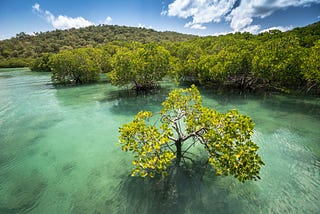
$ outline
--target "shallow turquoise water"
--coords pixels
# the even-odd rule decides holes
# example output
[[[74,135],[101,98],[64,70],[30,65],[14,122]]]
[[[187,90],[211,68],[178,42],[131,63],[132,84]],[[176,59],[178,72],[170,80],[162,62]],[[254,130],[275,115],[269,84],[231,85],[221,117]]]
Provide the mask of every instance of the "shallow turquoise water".
[[[80,87],[52,87],[49,74],[33,73],[25,69],[8,69],[0,71],[0,213],[219,213],[320,213],[320,99],[312,97],[301,97],[278,95],[257,95],[221,94],[205,89],[201,89],[205,104],[220,111],[237,108],[240,112],[251,116],[256,124],[254,139],[260,147],[260,153],[266,165],[261,172],[262,179],[256,182],[252,181],[243,184],[230,177],[215,177],[210,170],[200,179],[182,174],[165,189],[151,181],[128,176],[131,168],[131,158],[117,146],[118,127],[127,122],[141,109],[157,111],[168,93],[174,86],[170,84],[164,84],[161,90],[150,94],[140,95],[105,84],[98,84]]]

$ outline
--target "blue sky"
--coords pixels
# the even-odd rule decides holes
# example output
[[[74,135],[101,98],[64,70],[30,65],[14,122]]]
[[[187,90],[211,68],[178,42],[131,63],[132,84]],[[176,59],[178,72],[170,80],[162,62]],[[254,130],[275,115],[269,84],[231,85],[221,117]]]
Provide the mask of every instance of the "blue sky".
[[[283,31],[320,21],[320,0],[85,0],[0,0],[0,40],[6,39],[16,35],[17,33],[24,32],[29,33],[50,31],[56,29],[65,29],[73,27],[77,28],[92,25],[107,24],[151,28],[161,31],[174,31],[191,34],[202,35],[216,35],[234,32],[240,32],[247,31],[253,33],[258,33],[270,29],[279,29]]]

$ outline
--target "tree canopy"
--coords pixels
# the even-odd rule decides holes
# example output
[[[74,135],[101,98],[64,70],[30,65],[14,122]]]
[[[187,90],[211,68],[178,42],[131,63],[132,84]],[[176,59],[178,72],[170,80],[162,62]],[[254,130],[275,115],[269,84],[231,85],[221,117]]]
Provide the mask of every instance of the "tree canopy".
[[[96,81],[100,79],[101,67],[101,50],[90,48],[83,49],[67,50],[54,55],[50,59],[50,64],[52,68],[52,78],[53,82],[59,83],[70,84],[82,84]]]
[[[197,88],[193,85],[191,88],[173,90],[162,104],[162,109],[159,114],[160,120],[153,119],[153,112],[142,111],[137,114],[132,122],[125,124],[119,129],[120,133],[119,141],[123,151],[131,151],[134,155],[132,176],[137,175],[143,177],[147,176],[154,177],[156,174],[167,175],[172,167],[179,167],[186,164],[189,161],[193,162],[189,155],[191,146],[201,146],[206,153],[204,156],[209,164],[214,168],[217,175],[232,175],[241,181],[260,179],[259,178],[260,167],[264,164],[257,152],[259,147],[250,139],[253,133],[254,124],[250,117],[240,114],[235,110],[228,111],[227,113],[220,113],[214,110],[203,106],[201,96]],[[160,125],[155,124],[155,121],[160,121]]]
[[[163,47],[153,43],[148,44],[144,45],[137,43],[130,49],[125,47],[119,48],[113,57],[112,66],[113,70],[109,74],[110,79],[112,84],[121,86],[126,85],[132,83],[136,89],[143,89],[152,88],[156,86],[158,81],[160,81],[164,76],[168,74],[170,67],[170,52]]]
[[[308,91],[315,87],[316,88],[320,88],[320,40],[318,40],[316,44],[311,49],[307,56],[303,59],[302,67],[302,71],[303,75],[307,82],[307,91]]]
[[[68,50],[75,55],[78,49],[89,52],[99,52],[99,55],[89,67],[98,66],[94,69],[107,73],[112,84],[120,86],[131,84],[137,89],[149,89],[157,85],[159,80],[167,76],[174,77],[177,82],[189,81],[212,87],[235,88],[243,90],[274,90],[287,92],[294,91],[320,94],[320,90],[318,70],[319,65],[318,54],[320,35],[320,22],[311,25],[285,32],[273,30],[255,35],[248,33],[236,33],[218,36],[199,37],[169,32],[158,32],[148,29],[113,26],[92,26],[80,29],[58,30],[32,36],[22,33],[9,40],[0,41],[0,67],[12,67],[29,66],[34,70],[51,70],[50,58],[57,58],[55,54],[62,56]],[[79,74],[76,78],[80,81],[71,80],[67,82],[54,76],[53,81],[60,82],[86,83],[79,77],[88,73],[75,71]],[[76,66],[71,66],[68,72],[70,75],[72,69],[76,69]]]
[[[49,72],[51,71],[50,60],[50,58],[51,54],[47,53],[44,54],[40,57],[38,58],[34,61],[33,62],[30,67],[30,68],[32,71]]]
[[[275,31],[266,32],[256,35],[252,35],[248,33],[237,33],[214,37],[197,38],[187,41],[166,46],[175,60],[174,73],[179,82],[188,81],[195,82],[213,87],[236,88],[243,90],[272,90],[290,92],[290,91],[319,93],[320,89],[319,84],[316,84],[316,68],[319,64],[316,59],[317,44],[320,38],[318,29],[320,25],[312,25],[312,31],[307,27],[309,33],[313,32],[306,46],[302,42],[307,35],[299,33],[295,30],[287,32]],[[312,38],[313,44],[310,43]],[[309,65],[305,65],[308,61]]]

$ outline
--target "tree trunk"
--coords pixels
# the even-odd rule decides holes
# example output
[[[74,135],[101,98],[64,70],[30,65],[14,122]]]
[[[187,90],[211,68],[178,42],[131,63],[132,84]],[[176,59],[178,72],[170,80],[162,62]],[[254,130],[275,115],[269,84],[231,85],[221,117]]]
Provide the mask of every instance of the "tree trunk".
[[[179,166],[181,161],[182,155],[182,145],[181,140],[179,140],[175,142],[176,150],[176,166]]]

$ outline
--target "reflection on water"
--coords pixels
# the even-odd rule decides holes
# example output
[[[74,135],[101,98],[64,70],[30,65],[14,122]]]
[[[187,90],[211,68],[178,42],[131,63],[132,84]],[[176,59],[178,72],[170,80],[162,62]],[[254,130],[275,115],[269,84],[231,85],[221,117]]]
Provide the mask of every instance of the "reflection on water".
[[[105,97],[99,101],[103,103],[108,102],[113,104],[110,110],[113,114],[120,114],[130,116],[137,114],[140,110],[159,111],[161,108],[161,104],[166,98],[171,89],[167,88],[158,88],[160,89],[155,89],[151,91],[140,91],[138,92],[130,90],[125,90],[109,91],[105,93]]]
[[[25,69],[13,71],[9,69],[0,71],[0,213],[178,213],[319,213],[320,183],[320,135],[318,129],[320,125],[320,99],[313,97],[303,97],[267,94],[221,93],[201,88],[204,105],[213,107],[220,111],[226,111],[236,107],[240,112],[251,116],[256,124],[254,140],[260,147],[260,153],[266,165],[261,170],[261,181],[242,183],[230,177],[217,177],[209,167],[205,172],[199,168],[191,174],[177,169],[168,180],[133,178],[128,175],[131,169],[131,158],[117,146],[118,128],[124,123],[131,121],[134,115],[141,110],[159,111],[162,102],[174,85],[169,83],[163,83],[163,87],[148,93],[138,94],[106,84],[96,84],[79,87],[52,87],[49,74],[33,73]]]

